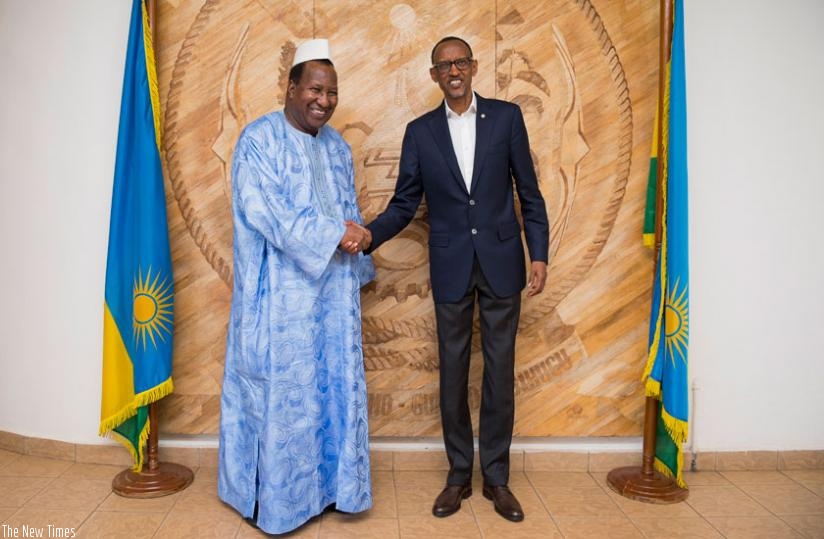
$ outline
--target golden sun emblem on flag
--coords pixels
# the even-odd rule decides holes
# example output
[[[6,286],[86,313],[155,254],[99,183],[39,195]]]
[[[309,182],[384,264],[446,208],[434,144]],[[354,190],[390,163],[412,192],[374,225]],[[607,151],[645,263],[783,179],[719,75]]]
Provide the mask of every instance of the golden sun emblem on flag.
[[[668,292],[666,297],[665,312],[665,342],[669,355],[674,362],[676,356],[686,363],[686,351],[688,342],[689,324],[689,314],[687,294],[687,290],[684,286],[679,292],[679,280],[676,280],[675,284]]]
[[[147,337],[156,349],[158,346],[158,340],[165,341],[167,335],[171,334],[172,310],[172,283],[166,278],[160,280],[161,275],[158,271],[152,279],[152,271],[150,267],[145,276],[140,270],[134,280],[133,293],[133,337],[136,344],[146,349]]]

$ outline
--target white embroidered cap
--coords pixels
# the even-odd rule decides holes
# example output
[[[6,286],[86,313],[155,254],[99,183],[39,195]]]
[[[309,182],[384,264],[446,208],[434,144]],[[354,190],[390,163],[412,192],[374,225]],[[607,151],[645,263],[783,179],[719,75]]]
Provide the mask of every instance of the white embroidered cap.
[[[331,55],[328,39],[314,39],[305,42],[299,45],[296,50],[292,64],[293,67],[298,64],[311,60],[331,60]]]

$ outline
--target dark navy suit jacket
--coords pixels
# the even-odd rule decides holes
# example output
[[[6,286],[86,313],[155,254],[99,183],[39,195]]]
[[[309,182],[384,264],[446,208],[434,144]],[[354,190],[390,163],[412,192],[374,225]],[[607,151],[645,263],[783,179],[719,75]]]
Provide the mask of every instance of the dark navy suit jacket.
[[[530,152],[528,138],[522,114],[518,106],[508,102],[477,96],[476,143],[473,175],[470,190],[466,189],[453,148],[443,104],[409,123],[404,136],[395,193],[384,212],[368,225],[373,237],[368,254],[409,225],[424,195],[428,205],[430,273],[433,296],[436,303],[457,302],[467,291],[475,255],[492,290],[501,298],[521,292],[526,283],[525,255],[520,233],[521,226],[516,216],[512,180],[520,202],[527,247],[532,261],[548,261],[549,230],[546,207],[540,191]]]

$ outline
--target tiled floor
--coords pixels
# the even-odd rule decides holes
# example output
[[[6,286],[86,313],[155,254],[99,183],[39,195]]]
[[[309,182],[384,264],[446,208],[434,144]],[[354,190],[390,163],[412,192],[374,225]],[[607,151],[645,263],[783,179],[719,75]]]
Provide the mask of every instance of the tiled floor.
[[[480,483],[474,485],[475,493],[457,514],[440,520],[430,515],[431,504],[444,483],[443,471],[374,471],[373,478],[374,509],[355,517],[329,511],[286,537],[315,538],[506,538],[680,538],[785,538],[795,537],[824,538],[824,470],[803,471],[701,472],[686,475],[691,489],[687,502],[673,505],[653,505],[627,500],[613,493],[605,484],[605,474],[578,472],[513,472],[510,484],[524,507],[526,518],[522,523],[509,523],[494,513],[491,503],[480,495]],[[43,537],[123,538],[234,537],[265,537],[217,499],[215,468],[197,468],[195,481],[188,489],[170,496],[146,500],[121,498],[110,491],[111,480],[122,468],[115,466],[82,464],[31,456],[0,450],[0,538],[34,536],[30,532],[40,530]]]

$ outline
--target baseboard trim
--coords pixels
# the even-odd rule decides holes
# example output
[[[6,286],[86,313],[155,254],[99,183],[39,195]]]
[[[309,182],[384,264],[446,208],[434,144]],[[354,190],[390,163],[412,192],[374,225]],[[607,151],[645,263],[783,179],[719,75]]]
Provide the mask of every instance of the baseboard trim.
[[[515,438],[512,444],[510,469],[516,471],[607,472],[621,466],[641,466],[641,438],[576,438],[572,439],[536,438]],[[824,450],[754,451],[705,452],[685,453],[684,464],[685,470],[698,471],[793,470],[824,469]],[[127,451],[114,441],[102,440],[100,444],[80,444],[40,438],[0,431],[0,449],[20,454],[89,464],[132,465]],[[372,438],[370,442],[372,470],[447,470],[447,462],[440,438]],[[216,435],[174,436],[160,441],[158,450],[161,461],[178,463],[192,468],[217,466],[218,442]]]

